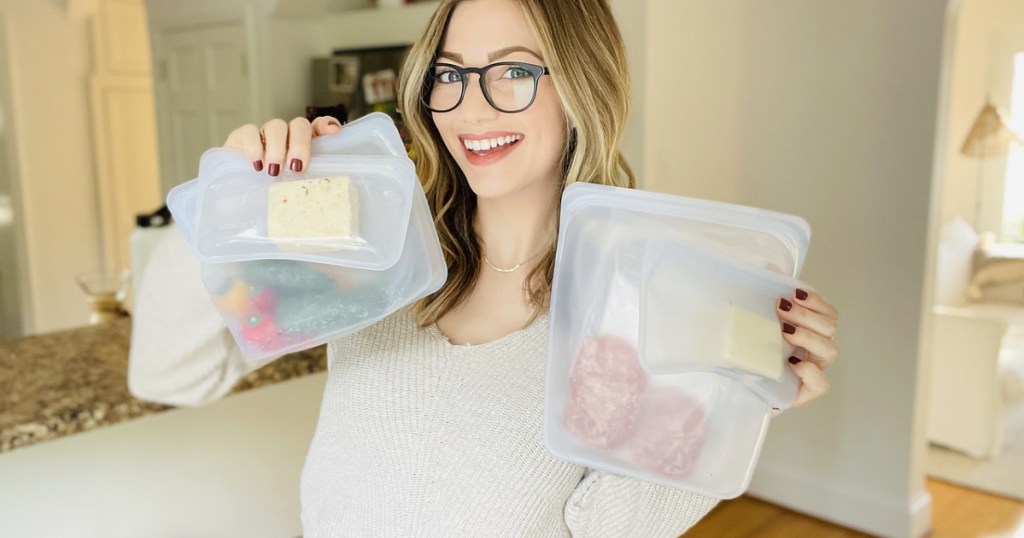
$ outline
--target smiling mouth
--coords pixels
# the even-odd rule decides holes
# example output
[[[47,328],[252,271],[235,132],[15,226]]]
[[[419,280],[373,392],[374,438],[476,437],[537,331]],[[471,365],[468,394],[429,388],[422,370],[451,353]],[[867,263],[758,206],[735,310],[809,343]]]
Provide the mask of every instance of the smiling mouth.
[[[506,135],[508,136],[488,139],[475,140],[465,139],[462,140],[466,150],[478,156],[485,156],[507,149],[516,144],[523,139],[523,135]]]

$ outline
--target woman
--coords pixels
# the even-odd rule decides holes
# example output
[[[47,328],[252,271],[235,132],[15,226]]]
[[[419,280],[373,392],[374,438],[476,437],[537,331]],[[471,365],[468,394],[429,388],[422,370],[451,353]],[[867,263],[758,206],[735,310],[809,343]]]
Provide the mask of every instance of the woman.
[[[303,520],[306,536],[608,536],[669,537],[681,534],[715,505],[714,499],[580,466],[551,457],[542,444],[543,377],[547,332],[547,309],[555,252],[559,198],[568,182],[586,181],[633,187],[634,176],[617,149],[627,116],[628,86],[624,47],[606,0],[444,0],[406,60],[400,87],[401,108],[414,140],[418,172],[429,200],[448,265],[449,279],[440,291],[411,308],[329,346],[330,369],[317,429],[302,476]],[[816,293],[794,290],[794,297],[780,298],[778,312],[784,339],[806,350],[805,359],[791,366],[802,381],[798,404],[822,395],[829,387],[822,370],[835,359],[836,310]],[[298,172],[309,160],[310,138],[340,131],[338,120],[324,116],[310,123],[301,118],[244,126],[232,132],[224,146],[245,151],[256,169],[276,176],[285,165]]]

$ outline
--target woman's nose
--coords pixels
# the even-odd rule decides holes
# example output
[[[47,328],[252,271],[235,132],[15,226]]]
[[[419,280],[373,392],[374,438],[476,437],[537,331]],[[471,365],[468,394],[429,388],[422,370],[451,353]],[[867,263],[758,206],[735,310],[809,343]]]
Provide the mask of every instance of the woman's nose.
[[[492,107],[485,97],[480,81],[479,74],[477,79],[467,81],[466,94],[460,106],[461,112],[470,119],[490,119],[497,116],[498,111]]]

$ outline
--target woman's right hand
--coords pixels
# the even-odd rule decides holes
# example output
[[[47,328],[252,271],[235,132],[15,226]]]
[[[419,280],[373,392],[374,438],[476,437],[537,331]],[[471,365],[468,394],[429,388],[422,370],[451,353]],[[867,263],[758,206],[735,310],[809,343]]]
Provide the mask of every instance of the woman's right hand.
[[[338,133],[342,128],[341,123],[335,118],[328,116],[322,116],[314,119],[312,123],[303,117],[297,117],[288,122],[281,119],[274,119],[267,122],[261,127],[251,124],[244,125],[232,131],[223,145],[224,148],[236,149],[244,152],[256,171],[261,171],[265,168],[270,176],[277,176],[285,162],[290,170],[300,172],[309,161],[310,155],[311,140],[318,136]]]

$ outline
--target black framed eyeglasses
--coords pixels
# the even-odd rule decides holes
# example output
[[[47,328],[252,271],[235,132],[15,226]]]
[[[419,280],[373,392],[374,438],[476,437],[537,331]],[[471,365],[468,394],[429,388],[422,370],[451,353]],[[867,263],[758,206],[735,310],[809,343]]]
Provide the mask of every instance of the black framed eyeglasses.
[[[478,74],[481,90],[486,100],[496,110],[507,113],[517,113],[525,110],[532,105],[536,97],[538,85],[541,76],[550,74],[547,67],[521,62],[498,62],[480,68],[462,67],[445,63],[432,64],[426,73],[422,99],[423,103],[428,110],[439,113],[448,112],[458,107],[465,97],[469,73]]]

